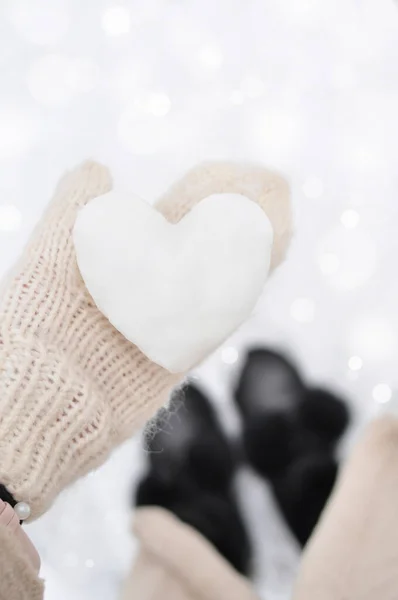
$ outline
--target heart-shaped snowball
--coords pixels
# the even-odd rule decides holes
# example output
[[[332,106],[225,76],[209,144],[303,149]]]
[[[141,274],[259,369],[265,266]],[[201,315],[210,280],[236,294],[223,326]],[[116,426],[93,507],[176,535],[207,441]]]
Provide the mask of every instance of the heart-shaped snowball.
[[[74,240],[79,268],[86,285],[99,309],[119,331],[153,361],[171,372],[184,372],[196,365],[221,343],[250,315],[262,290],[269,271],[273,238],[272,225],[264,212],[256,203],[241,195],[228,193],[211,195],[200,202],[177,224],[170,224],[161,213],[138,197],[129,194],[112,191],[91,201],[78,215],[74,231]]]

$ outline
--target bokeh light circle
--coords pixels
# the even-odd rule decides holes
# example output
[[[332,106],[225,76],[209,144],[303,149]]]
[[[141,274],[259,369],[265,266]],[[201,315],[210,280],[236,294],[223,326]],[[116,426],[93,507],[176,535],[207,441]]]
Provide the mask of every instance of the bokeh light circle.
[[[354,229],[347,229],[340,226],[331,231],[323,240],[320,245],[318,261],[321,269],[326,276],[329,283],[338,289],[343,291],[352,290],[366,283],[373,275],[376,268],[377,260],[377,250],[376,245],[373,239],[367,232]]]
[[[65,0],[12,0],[9,4],[9,16],[11,21],[18,33],[28,41],[35,44],[45,46],[54,45],[64,38],[68,31],[70,23],[70,19]]]

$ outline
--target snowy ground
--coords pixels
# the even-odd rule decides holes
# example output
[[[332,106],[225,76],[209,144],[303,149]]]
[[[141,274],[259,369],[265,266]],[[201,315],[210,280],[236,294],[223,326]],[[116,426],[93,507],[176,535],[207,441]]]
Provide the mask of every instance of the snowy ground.
[[[349,398],[361,419],[368,418],[384,403],[394,399],[398,381],[396,365],[398,326],[396,264],[397,249],[398,191],[398,6],[391,0],[121,0],[117,5],[111,0],[5,0],[0,3],[0,274],[4,273],[20,251],[62,171],[90,155],[111,165],[117,183],[153,201],[173,180],[198,161],[211,158],[227,158],[265,163],[282,171],[291,181],[297,232],[287,262],[271,280],[254,318],[197,372],[202,384],[211,392],[221,410],[229,414],[231,385],[246,347],[258,341],[288,349],[312,380],[329,384]],[[120,584],[131,563],[135,546],[129,532],[131,486],[142,464],[143,451],[138,437],[119,450],[104,467],[66,492],[47,515],[28,529],[41,552],[47,584],[46,600],[82,599],[116,600]],[[259,586],[268,600],[287,600],[298,554],[263,484],[246,473],[241,475],[239,491],[258,537]]]

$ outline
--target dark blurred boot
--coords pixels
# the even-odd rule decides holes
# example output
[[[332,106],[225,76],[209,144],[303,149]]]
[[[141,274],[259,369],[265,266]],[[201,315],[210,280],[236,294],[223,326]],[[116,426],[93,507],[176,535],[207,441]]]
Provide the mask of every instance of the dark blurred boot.
[[[256,349],[249,353],[235,392],[235,398],[243,419],[243,444],[247,459],[256,471],[270,482],[281,511],[298,541],[304,545],[310,537],[334,486],[338,468],[334,456],[336,445],[349,424],[349,412],[344,402],[326,390],[308,387],[292,363],[282,355],[266,349]]]
[[[240,573],[248,574],[251,552],[248,537],[233,494],[232,485],[237,463],[235,453],[219,425],[215,411],[206,396],[194,386],[188,385],[174,395],[167,415],[162,415],[151,429],[148,439],[150,469],[139,485],[136,495],[136,506],[156,505],[168,509],[186,523],[192,526],[211,542],[217,549]]]

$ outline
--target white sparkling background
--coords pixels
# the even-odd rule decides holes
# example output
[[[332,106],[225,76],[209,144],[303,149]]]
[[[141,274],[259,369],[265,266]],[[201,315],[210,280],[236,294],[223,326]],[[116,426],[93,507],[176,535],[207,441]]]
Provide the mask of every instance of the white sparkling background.
[[[129,188],[151,201],[188,168],[202,159],[224,158],[265,163],[282,171],[291,181],[297,230],[288,261],[272,279],[255,318],[197,372],[204,385],[213,393],[221,409],[228,413],[231,385],[244,349],[252,340],[276,344],[295,355],[311,380],[329,383],[350,398],[363,420],[373,415],[380,405],[393,404],[398,383],[396,366],[398,325],[396,280],[398,199],[398,8],[391,0],[131,0],[117,3],[107,0],[0,0],[0,275],[4,274],[21,249],[44,208],[61,172],[89,156],[109,163],[118,184]],[[134,545],[129,532],[129,493],[142,453],[137,438],[126,445],[101,469],[64,494],[48,514],[28,529],[42,554],[47,585],[46,600],[116,599],[122,579],[131,562]],[[258,586],[268,600],[286,600],[298,555],[261,483],[248,473],[241,474],[239,490],[257,538]]]

